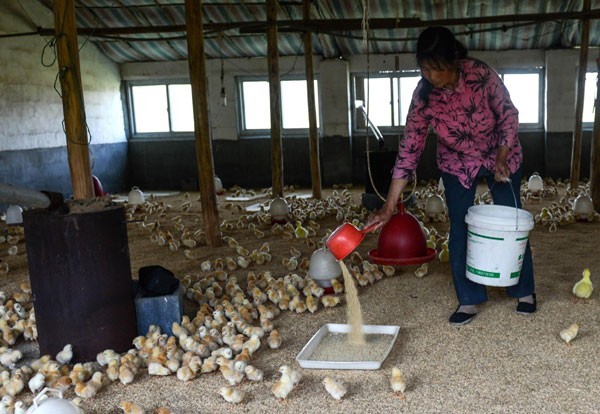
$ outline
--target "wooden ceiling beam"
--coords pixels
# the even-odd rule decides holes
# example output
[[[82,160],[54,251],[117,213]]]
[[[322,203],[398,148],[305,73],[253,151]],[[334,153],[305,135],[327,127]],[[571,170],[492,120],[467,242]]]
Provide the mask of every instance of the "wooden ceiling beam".
[[[588,12],[583,11],[506,15],[430,20],[422,20],[418,18],[375,18],[369,20],[369,28],[373,30],[382,29],[413,28],[432,26],[453,26],[496,23],[538,22],[557,20],[600,19],[600,9],[593,9]],[[279,20],[277,23],[279,31],[288,30],[320,32],[335,31],[362,31],[362,18],[356,19],[317,19],[308,21],[302,20]],[[78,28],[78,34],[85,36],[107,36],[160,33],[186,32],[186,25],[172,25],[168,26],[148,26],[107,28],[103,27],[87,28]],[[204,31],[221,31],[238,29],[241,33],[264,32],[267,27],[267,22],[247,21],[243,22],[203,23]],[[54,34],[54,29],[38,28],[39,35],[48,36]]]

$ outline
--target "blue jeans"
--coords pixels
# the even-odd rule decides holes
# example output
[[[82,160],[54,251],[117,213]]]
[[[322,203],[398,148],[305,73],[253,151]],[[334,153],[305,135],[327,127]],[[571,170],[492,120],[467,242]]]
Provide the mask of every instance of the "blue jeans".
[[[451,269],[455,291],[460,305],[473,305],[485,302],[487,298],[486,286],[467,279],[466,274],[467,226],[465,219],[469,207],[473,206],[478,182],[480,177],[485,177],[495,205],[515,206],[515,196],[518,208],[521,208],[520,195],[520,185],[522,174],[521,168],[511,175],[511,183],[495,182],[493,173],[482,166],[476,179],[470,188],[463,187],[456,176],[446,173],[442,173],[444,187],[450,222],[449,243],[448,242]],[[528,240],[518,284],[506,288],[506,293],[510,296],[516,298],[524,297],[534,293],[534,283],[533,268],[530,245]]]

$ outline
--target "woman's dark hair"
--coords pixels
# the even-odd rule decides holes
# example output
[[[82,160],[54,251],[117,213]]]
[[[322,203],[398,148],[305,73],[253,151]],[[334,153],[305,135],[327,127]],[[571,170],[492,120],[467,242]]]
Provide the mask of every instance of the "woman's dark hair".
[[[448,29],[444,27],[429,27],[420,34],[417,42],[416,59],[419,67],[426,63],[439,68],[448,67],[454,65],[457,60],[467,57],[468,52],[465,46],[455,38],[454,34]],[[419,95],[428,105],[429,96],[432,86],[425,78],[424,84]]]

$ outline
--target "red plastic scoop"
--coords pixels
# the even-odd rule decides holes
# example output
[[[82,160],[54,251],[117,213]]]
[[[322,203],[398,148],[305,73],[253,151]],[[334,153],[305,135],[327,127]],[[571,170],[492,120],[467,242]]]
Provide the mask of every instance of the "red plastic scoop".
[[[372,231],[380,223],[374,223],[360,230],[355,226],[350,223],[344,223],[333,231],[326,241],[326,245],[329,250],[338,260],[342,260],[356,248],[362,241],[366,234]]]

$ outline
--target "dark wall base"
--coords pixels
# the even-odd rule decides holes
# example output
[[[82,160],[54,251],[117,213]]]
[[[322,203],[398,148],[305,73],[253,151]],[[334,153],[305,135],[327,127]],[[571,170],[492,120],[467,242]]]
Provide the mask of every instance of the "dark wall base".
[[[194,140],[166,141],[147,141],[131,141],[129,147],[129,156],[131,168],[131,185],[136,185],[143,189],[167,189],[198,190],[198,170],[196,166],[195,144]],[[265,137],[235,141],[214,141],[212,145],[215,174],[219,177],[226,188],[237,185],[247,188],[266,188],[272,185],[271,164],[271,141]],[[351,183],[352,166],[349,141],[347,137],[329,137],[320,141],[320,168],[323,186],[330,186],[336,183]],[[300,138],[283,139],[283,164],[284,184],[290,184],[311,187],[310,157],[308,140]]]
[[[161,140],[151,141],[129,141],[129,154],[131,179],[130,186],[136,185],[143,189],[197,190],[198,180],[194,139],[174,141]],[[214,169],[226,188],[236,185],[248,188],[261,188],[270,187],[272,183],[271,168],[271,143],[267,137],[234,141],[213,141]],[[319,142],[320,156],[320,169],[323,186],[330,187],[334,184],[352,184],[370,186],[367,165],[365,135],[358,135],[350,138],[339,136],[321,138]],[[570,173],[571,134],[545,134],[541,131],[525,132],[519,133],[524,155],[523,170],[525,178],[537,170],[543,177],[566,178]],[[283,142],[283,163],[284,183],[311,187],[311,177],[308,138],[285,138]],[[376,176],[376,189],[381,192],[387,192],[393,162],[398,145],[398,135],[388,135],[382,147],[371,135],[369,143],[371,173]],[[417,170],[418,180],[438,179],[439,175],[436,160],[436,137],[432,134],[428,139]],[[581,178],[589,176],[589,151],[590,133],[584,133]]]
[[[71,196],[72,192],[71,178],[66,147],[59,147],[16,151],[6,151],[0,152],[0,178],[4,183],[34,190],[45,190],[62,193],[67,197]],[[93,174],[100,178],[104,191],[115,193],[127,188],[128,179],[127,166],[127,142],[122,143],[95,145],[91,145],[91,160]]]
[[[571,175],[571,165],[573,132],[565,132],[563,133],[547,133],[545,139],[545,155],[546,175],[555,178],[568,179]],[[590,178],[590,156],[592,131],[584,131],[582,134],[580,167],[580,179]]]

